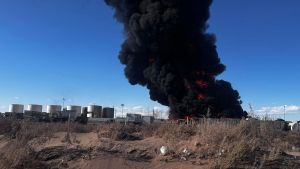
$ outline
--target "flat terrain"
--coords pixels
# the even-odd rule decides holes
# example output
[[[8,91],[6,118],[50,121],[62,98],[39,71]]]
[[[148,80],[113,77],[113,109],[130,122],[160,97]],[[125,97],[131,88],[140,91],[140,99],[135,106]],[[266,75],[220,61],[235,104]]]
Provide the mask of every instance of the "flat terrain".
[[[22,123],[12,125],[11,129],[1,133],[0,138],[0,169],[6,169],[10,168],[21,169],[61,169],[65,168],[74,169],[158,169],[182,169],[239,168],[265,168],[269,169],[278,168],[300,168],[300,154],[299,147],[300,143],[299,134],[288,131],[282,131],[278,129],[272,124],[243,122],[234,125],[222,122],[191,125],[165,124],[141,126],[114,124],[84,125],[72,124],[70,127],[65,124]],[[168,147],[168,154],[162,155],[159,149],[163,146]]]

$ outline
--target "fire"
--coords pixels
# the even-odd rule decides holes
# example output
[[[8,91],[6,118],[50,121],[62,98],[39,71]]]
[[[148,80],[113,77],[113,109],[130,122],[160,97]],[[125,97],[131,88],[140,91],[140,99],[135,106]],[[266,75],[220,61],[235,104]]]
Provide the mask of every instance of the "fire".
[[[196,83],[199,87],[205,88],[208,87],[209,83],[208,85],[208,82],[203,81],[205,80],[197,80]]]
[[[207,97],[205,95],[201,94],[200,93],[197,97],[198,100],[203,100]]]
[[[190,116],[185,116],[185,120],[188,120],[186,121],[191,120],[192,120],[193,117],[189,115]]]

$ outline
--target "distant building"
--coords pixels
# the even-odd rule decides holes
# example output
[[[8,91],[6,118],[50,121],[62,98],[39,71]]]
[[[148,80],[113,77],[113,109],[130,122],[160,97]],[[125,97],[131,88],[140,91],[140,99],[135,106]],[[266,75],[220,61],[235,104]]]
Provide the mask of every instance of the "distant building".
[[[105,107],[104,109],[103,107],[102,114],[102,118],[114,118],[114,108]]]
[[[133,123],[142,123],[143,122],[142,115],[140,114],[131,114],[129,112],[126,116],[126,122]]]
[[[154,123],[154,118],[155,120],[154,116],[142,116],[142,119],[143,123],[147,124],[151,124]]]

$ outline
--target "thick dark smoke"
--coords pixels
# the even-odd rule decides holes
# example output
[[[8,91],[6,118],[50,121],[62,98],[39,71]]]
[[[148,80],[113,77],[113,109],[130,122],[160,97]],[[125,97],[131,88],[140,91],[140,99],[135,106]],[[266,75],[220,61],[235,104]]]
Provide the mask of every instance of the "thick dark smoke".
[[[206,32],[208,26],[207,21],[209,18],[209,10],[212,0],[105,0],[108,5],[112,6],[115,10],[115,18],[124,25],[126,39],[123,44],[119,56],[121,63],[125,65],[125,74],[132,86],[137,84],[148,87],[151,99],[165,105],[170,107],[170,118],[183,118],[187,116],[204,117],[202,116],[217,117],[226,117],[239,118],[247,114],[241,109],[241,103],[239,93],[235,90],[233,90],[230,83],[222,80],[216,80],[216,76],[220,74],[225,70],[225,66],[221,63],[217,53],[215,43],[216,39],[214,35]]]

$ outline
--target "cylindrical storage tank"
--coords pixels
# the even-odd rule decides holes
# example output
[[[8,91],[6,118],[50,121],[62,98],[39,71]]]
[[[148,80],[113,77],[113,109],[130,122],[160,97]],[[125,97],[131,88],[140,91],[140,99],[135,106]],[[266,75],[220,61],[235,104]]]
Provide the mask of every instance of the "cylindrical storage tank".
[[[23,113],[24,111],[24,105],[20,104],[11,104],[9,107],[9,112],[14,113]]]
[[[37,112],[42,112],[43,106],[41,105],[33,104],[29,104],[28,107],[28,111]]]
[[[102,106],[95,105],[92,105],[88,106],[88,113],[91,113],[93,117],[98,118],[100,118],[102,113]]]
[[[60,112],[62,110],[62,106],[58,105],[47,105],[47,111],[46,112],[51,114]]]
[[[88,115],[88,107],[82,107],[82,109],[81,113],[84,114],[82,113],[87,113]]]
[[[67,106],[67,111],[71,111],[75,112],[75,117],[77,117],[81,115],[81,106],[71,105],[69,106]]]
[[[104,109],[103,107],[102,118],[114,118],[114,108],[105,107]]]
[[[291,126],[291,130],[295,132],[300,132],[300,124],[299,123],[295,123]]]

